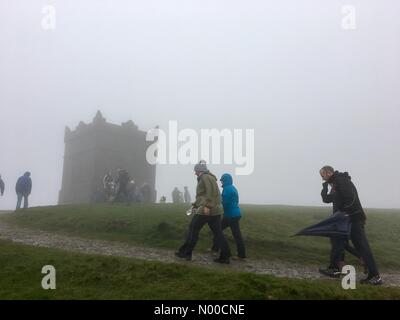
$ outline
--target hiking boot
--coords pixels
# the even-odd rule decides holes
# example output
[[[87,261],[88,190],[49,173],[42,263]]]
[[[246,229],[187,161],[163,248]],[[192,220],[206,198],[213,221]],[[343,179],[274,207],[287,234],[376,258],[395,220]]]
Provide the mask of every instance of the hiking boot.
[[[232,260],[239,261],[246,261],[246,257],[232,256],[232,258],[231,256]]]
[[[230,264],[230,259],[228,258],[216,258],[218,259],[214,259],[214,262],[222,264]]]
[[[178,251],[178,252],[175,253],[175,256],[179,258],[184,259],[188,261],[191,261],[192,260],[192,256],[184,254],[184,253]]]
[[[382,285],[383,283],[383,282],[382,278],[378,275],[374,276],[371,277],[369,276],[366,278],[361,280],[360,282],[361,284],[378,285]]]
[[[320,268],[319,271],[322,274],[329,277],[334,278],[340,278],[341,272],[339,269],[334,268],[330,268],[324,269]]]

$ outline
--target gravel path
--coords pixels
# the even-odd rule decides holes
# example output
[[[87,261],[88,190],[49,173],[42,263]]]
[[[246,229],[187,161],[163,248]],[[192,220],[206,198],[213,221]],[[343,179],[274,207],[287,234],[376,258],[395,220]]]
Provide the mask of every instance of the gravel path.
[[[98,254],[108,256],[114,256],[140,259],[149,261],[172,262],[218,269],[221,270],[232,270],[272,275],[278,277],[283,277],[305,279],[317,279],[326,278],[319,274],[317,268],[308,267],[303,265],[290,264],[285,262],[247,259],[244,261],[236,261],[232,260],[230,265],[220,265],[213,262],[214,257],[210,254],[203,254],[195,252],[192,261],[188,262],[175,258],[174,251],[170,250],[134,246],[124,243],[109,241],[87,239],[62,235],[36,230],[23,228],[0,221],[0,239],[33,246],[60,249],[89,254]],[[385,286],[391,286],[400,287],[400,273],[386,273],[381,275],[385,282]]]

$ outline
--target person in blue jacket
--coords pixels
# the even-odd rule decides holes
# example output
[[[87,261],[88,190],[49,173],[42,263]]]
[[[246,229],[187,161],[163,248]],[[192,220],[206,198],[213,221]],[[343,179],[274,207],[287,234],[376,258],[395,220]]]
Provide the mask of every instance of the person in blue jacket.
[[[220,179],[222,186],[223,190],[222,195],[222,201],[224,213],[221,222],[221,226],[222,230],[227,229],[225,228],[230,227],[233,237],[236,243],[237,249],[237,259],[246,259],[246,252],[244,243],[240,228],[239,222],[241,218],[241,211],[239,205],[239,196],[237,190],[233,184],[233,180],[230,174],[224,173]],[[218,243],[214,237],[213,246],[211,250],[214,252],[218,251],[220,247]]]
[[[30,172],[25,172],[23,176],[20,177],[17,181],[16,186],[17,200],[17,204],[16,209],[20,209],[21,205],[22,198],[24,198],[24,208],[28,208],[28,198],[31,192],[32,188],[32,182],[30,176]]]

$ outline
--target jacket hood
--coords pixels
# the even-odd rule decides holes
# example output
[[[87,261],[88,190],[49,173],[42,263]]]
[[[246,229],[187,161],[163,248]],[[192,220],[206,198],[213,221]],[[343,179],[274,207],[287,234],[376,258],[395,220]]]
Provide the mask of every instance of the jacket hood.
[[[344,172],[342,173],[338,171],[335,171],[330,180],[328,181],[331,182],[338,178],[343,178],[351,180],[351,176],[347,173],[349,172]]]
[[[217,177],[212,173],[208,170],[205,172],[201,173],[201,175],[197,177],[197,181],[201,181],[200,180],[203,175],[208,175],[212,176],[216,181],[217,179]]]
[[[233,179],[231,175],[227,173],[226,173],[222,175],[220,180],[222,183],[223,188],[224,186],[228,186],[233,184]]]

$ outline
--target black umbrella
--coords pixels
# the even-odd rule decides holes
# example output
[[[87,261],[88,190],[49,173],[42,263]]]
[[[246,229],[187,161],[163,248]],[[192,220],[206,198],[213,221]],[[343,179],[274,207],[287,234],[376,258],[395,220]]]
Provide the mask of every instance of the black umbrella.
[[[345,213],[338,211],[328,218],[316,224],[306,228],[294,235],[322,236],[323,237],[349,237],[350,233],[351,225],[348,217]]]

